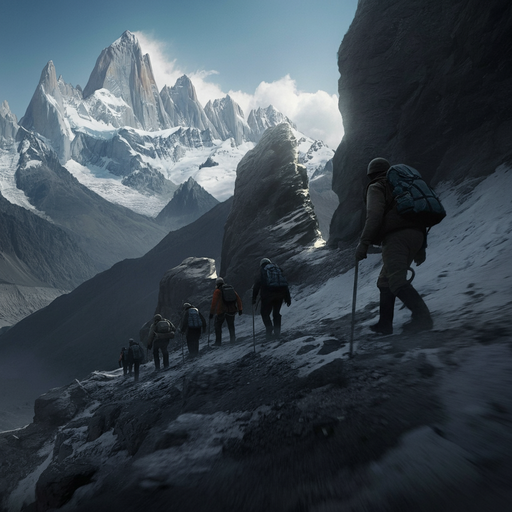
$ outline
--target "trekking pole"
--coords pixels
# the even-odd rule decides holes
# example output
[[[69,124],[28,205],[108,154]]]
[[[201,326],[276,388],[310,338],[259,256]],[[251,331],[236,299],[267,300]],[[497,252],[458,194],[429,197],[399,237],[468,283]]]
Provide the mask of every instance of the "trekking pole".
[[[184,357],[183,336],[183,334],[180,329],[180,335],[181,343],[182,353],[183,363],[185,362]]]
[[[209,317],[208,326],[208,337],[207,341],[208,347],[209,348],[210,332],[210,326],[211,320]]]
[[[352,358],[353,356],[353,344],[354,332],[355,322],[356,302],[357,294],[358,274],[358,270],[359,262],[357,259],[355,265],[354,284],[353,291],[352,308],[351,331],[350,340],[350,344],[349,357]]]
[[[253,344],[254,352],[256,352],[255,345],[256,347],[255,334],[255,306],[253,302],[252,307],[252,318],[253,336]]]

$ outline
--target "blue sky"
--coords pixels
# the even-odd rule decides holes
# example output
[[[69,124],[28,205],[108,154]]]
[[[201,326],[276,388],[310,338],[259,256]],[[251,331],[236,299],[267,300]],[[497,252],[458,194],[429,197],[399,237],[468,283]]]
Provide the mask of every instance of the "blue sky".
[[[239,0],[126,0],[74,2],[67,0],[49,0],[43,3],[32,0],[4,0],[2,10],[2,29],[0,33],[0,102],[7,101],[18,119],[23,116],[39,80],[42,69],[49,60],[53,60],[57,72],[68,83],[84,87],[101,51],[129,30],[137,35],[144,51],[150,54],[158,86],[173,85],[176,78],[182,74],[190,75],[202,103],[229,93],[239,102],[247,116],[250,108],[270,102],[297,123],[298,127],[314,138],[330,137],[329,143],[332,147],[342,135],[341,119],[336,107],[337,83],[337,50],[355,14],[357,0],[261,0],[248,2]]]

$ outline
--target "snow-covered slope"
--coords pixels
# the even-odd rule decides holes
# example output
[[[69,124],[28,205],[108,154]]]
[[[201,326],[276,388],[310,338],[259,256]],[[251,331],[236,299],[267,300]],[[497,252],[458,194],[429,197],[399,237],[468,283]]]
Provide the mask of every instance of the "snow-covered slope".
[[[5,493],[3,505],[10,512],[17,512],[37,498],[40,504],[48,498],[45,490],[50,484],[62,510],[84,511],[93,504],[104,509],[115,504],[132,511],[142,503],[155,510],[170,500],[184,510],[282,510],[283,503],[308,504],[307,510],[375,510],[379,504],[405,500],[416,510],[441,510],[439,503],[456,503],[462,506],[445,510],[485,510],[491,499],[493,510],[508,510],[500,499],[512,449],[510,429],[512,355],[509,348],[512,323],[509,313],[512,302],[510,254],[512,243],[512,169],[503,166],[478,183],[445,184],[438,190],[449,216],[430,233],[427,260],[416,271],[415,285],[433,312],[434,330],[411,338],[398,333],[409,312],[396,309],[396,334],[385,338],[372,336],[367,326],[376,318],[378,306],[376,282],[381,257],[374,253],[360,264],[354,351],[355,359],[348,360],[353,274],[353,248],[338,250],[309,247],[288,264],[307,264],[310,269],[302,282],[291,283],[293,303],[283,311],[283,343],[263,343],[261,319],[246,314],[236,318],[237,342],[219,349],[208,348],[203,335],[200,359],[184,361],[178,339],[169,370],[154,374],[152,362],[142,366],[139,385],[123,378],[122,370],[96,371],[86,379],[42,396],[36,407],[36,423],[21,431],[1,434],[3,460],[19,462],[10,472],[3,472]],[[22,447],[30,439],[30,452]]]

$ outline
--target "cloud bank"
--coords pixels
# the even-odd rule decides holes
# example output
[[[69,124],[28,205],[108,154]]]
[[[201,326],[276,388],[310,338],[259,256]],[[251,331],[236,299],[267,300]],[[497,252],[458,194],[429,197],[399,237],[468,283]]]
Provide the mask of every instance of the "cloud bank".
[[[231,90],[226,92],[211,79],[219,73],[213,70],[201,70],[193,72],[184,72],[176,59],[172,60],[167,56],[165,43],[161,42],[142,32],[135,32],[144,53],[149,53],[156,82],[160,89],[165,85],[173,86],[178,78],[185,74],[190,78],[194,85],[199,100],[203,106],[210,100],[222,98],[228,94],[239,104],[247,118],[250,111],[259,107],[266,108],[271,104],[294,122],[299,130],[309,137],[321,140],[331,148],[336,149],[344,134],[341,116],[338,109],[338,99],[336,95],[332,95],[320,90],[313,93],[301,91],[296,82],[288,75],[272,83],[261,82],[253,93]]]

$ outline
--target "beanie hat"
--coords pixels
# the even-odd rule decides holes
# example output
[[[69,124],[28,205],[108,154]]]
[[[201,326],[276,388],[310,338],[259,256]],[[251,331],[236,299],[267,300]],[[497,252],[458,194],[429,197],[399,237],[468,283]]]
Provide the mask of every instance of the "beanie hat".
[[[260,262],[260,266],[263,266],[267,264],[271,263],[271,260],[267,258],[262,258]]]
[[[386,159],[378,157],[370,161],[367,168],[367,175],[369,176],[375,174],[385,173],[391,166],[389,162]]]
[[[156,322],[162,320],[162,316],[160,314],[156,314],[154,317],[154,321]]]
[[[216,280],[216,285],[223,284],[224,284],[224,281],[222,277],[218,277]]]

